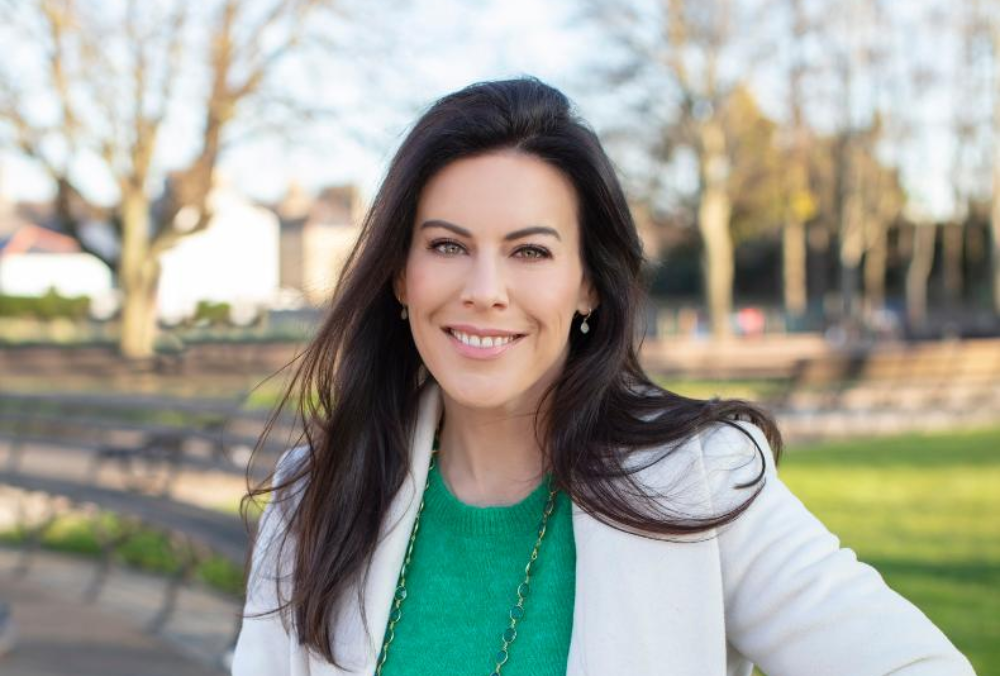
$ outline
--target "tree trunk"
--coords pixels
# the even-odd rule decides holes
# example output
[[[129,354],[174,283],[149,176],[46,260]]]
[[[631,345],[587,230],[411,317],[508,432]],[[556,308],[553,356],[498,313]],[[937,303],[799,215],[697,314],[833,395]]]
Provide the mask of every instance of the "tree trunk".
[[[812,285],[814,295],[820,302],[823,309],[823,316],[825,320],[829,312],[827,307],[830,290],[830,281],[829,276],[831,253],[831,233],[834,226],[824,218],[812,224],[807,228],[807,255],[808,267],[812,274],[806,283]]]
[[[149,256],[150,228],[149,202],[142,190],[127,190],[123,196],[122,205],[123,232],[120,271],[120,282],[124,296],[120,343],[120,354],[129,359],[141,359],[153,356],[156,326],[156,298],[159,275],[159,264]]]
[[[885,300],[885,285],[888,238],[887,228],[885,224],[872,222],[874,230],[869,240],[868,247],[864,260],[865,313],[868,317],[884,308]]]
[[[994,142],[997,144],[996,157],[994,161],[994,173],[991,218],[991,265],[992,271],[993,305],[995,314],[1000,315],[1000,139]],[[997,135],[1000,136],[1000,124],[998,124]],[[1000,108],[1000,102],[997,107]]]
[[[788,92],[793,143],[792,160],[789,167],[785,226],[782,233],[783,295],[786,320],[800,326],[807,310],[808,302],[808,280],[807,276],[808,252],[806,222],[815,216],[816,208],[810,184],[810,140],[803,110],[805,97],[803,85],[807,70],[805,55],[805,45],[810,28],[802,0],[790,0],[789,7],[792,18],[792,65],[789,71]]]
[[[993,208],[990,218],[990,232],[994,235],[990,238],[993,242],[991,259],[993,264],[993,312],[1000,316],[1000,168],[996,169],[997,178],[993,182]]]
[[[942,260],[944,283],[944,294],[951,305],[961,302],[963,287],[963,250],[964,228],[962,223],[946,224],[942,230]]]
[[[727,185],[729,163],[726,154],[724,133],[717,122],[707,122],[701,129],[701,152],[702,186],[698,214],[698,225],[704,244],[703,272],[705,280],[712,335],[713,339],[722,340],[732,336],[730,318],[733,301],[734,256],[730,228],[731,203]]]
[[[864,250],[864,216],[859,181],[852,180],[848,183],[841,214],[839,252],[841,279],[841,295],[842,321],[857,317],[857,304],[858,274]],[[850,166],[849,171],[854,172],[856,167]]]
[[[912,255],[906,278],[907,315],[911,328],[920,328],[925,325],[927,312],[927,286],[933,262],[936,231],[936,226],[932,224],[915,226]]]
[[[994,59],[993,132],[993,175],[991,221],[991,263],[994,312],[1000,316],[1000,95],[996,94],[998,84],[1000,84],[1000,21],[995,21],[993,25],[992,41]]]
[[[806,259],[807,253],[805,224],[799,219],[793,217],[788,219],[782,232],[783,274],[783,291],[785,311],[789,317],[800,318],[805,314],[807,303],[807,284]]]

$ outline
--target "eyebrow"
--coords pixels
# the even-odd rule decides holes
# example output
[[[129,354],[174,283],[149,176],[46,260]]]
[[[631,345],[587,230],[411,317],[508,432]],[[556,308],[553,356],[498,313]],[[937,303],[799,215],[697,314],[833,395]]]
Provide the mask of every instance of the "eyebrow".
[[[504,241],[510,241],[522,238],[531,235],[551,235],[561,242],[561,237],[555,229],[545,226],[532,226],[517,230],[508,233],[503,237]],[[471,239],[474,235],[468,230],[445,220],[437,219],[431,219],[421,223],[420,230],[432,227],[441,227],[457,234]]]

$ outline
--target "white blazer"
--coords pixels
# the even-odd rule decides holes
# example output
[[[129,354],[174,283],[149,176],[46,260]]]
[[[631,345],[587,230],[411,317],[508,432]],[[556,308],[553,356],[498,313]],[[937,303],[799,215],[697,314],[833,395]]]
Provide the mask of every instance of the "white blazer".
[[[769,445],[758,427],[741,421],[763,450],[766,458],[766,482],[760,495],[736,521],[687,543],[652,540],[611,528],[574,506],[572,522],[577,554],[575,600],[567,676],[749,676],[754,662],[770,676],[974,676],[971,665],[921,611],[888,587],[873,568],[857,561],[778,479]],[[333,652],[350,671],[339,670],[306,650],[287,634],[279,617],[245,618],[234,654],[232,676],[373,676],[398,576],[428,470],[433,436],[442,408],[439,387],[431,380],[420,397],[419,417],[411,443],[412,471],[394,500],[373,559],[363,600],[372,635],[366,635],[357,602],[340,609]],[[731,487],[758,475],[761,457],[746,435],[724,424],[700,434],[639,475],[645,483],[681,497],[681,511],[710,499],[715,510],[748,494]],[[265,549],[281,521],[265,511],[248,586],[246,614],[274,608],[273,551]]]

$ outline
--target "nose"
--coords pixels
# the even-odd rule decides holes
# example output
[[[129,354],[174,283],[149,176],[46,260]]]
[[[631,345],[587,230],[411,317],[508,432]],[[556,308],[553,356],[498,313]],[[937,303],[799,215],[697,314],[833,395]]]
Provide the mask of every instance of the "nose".
[[[467,307],[486,310],[493,308],[501,308],[506,307],[508,303],[507,286],[504,269],[494,256],[486,255],[479,255],[474,258],[462,294],[462,302]]]

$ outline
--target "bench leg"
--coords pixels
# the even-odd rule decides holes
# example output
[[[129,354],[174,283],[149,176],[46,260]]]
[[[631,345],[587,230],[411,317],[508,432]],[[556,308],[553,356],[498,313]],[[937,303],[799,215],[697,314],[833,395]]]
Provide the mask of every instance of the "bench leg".
[[[171,539],[179,545],[174,548],[179,554],[181,558],[180,569],[170,576],[169,580],[160,609],[147,626],[147,631],[154,634],[160,632],[170,620],[176,610],[178,596],[184,584],[190,579],[198,560],[196,550],[187,536],[176,535]]]
[[[101,549],[101,554],[94,571],[94,575],[82,594],[82,599],[90,604],[97,601],[109,578],[114,566],[114,554],[138,529],[138,524],[129,520],[121,519],[122,529],[117,533],[111,533],[102,525],[100,512],[96,512],[95,522]]]
[[[19,499],[18,506],[19,515],[18,522],[25,524],[26,538],[16,565],[11,573],[15,576],[22,577],[28,574],[32,563],[38,551],[42,546],[42,539],[46,530],[53,524],[63,510],[65,499],[46,495],[43,498],[44,510],[40,520],[36,523],[28,525],[32,518],[27,512],[26,502],[30,494]]]

